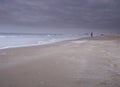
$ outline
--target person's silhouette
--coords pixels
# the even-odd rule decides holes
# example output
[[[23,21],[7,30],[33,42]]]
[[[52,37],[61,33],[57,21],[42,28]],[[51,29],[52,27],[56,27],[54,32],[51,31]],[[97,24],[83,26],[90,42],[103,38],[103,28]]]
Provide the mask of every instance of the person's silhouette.
[[[91,39],[93,36],[93,32],[91,32]]]

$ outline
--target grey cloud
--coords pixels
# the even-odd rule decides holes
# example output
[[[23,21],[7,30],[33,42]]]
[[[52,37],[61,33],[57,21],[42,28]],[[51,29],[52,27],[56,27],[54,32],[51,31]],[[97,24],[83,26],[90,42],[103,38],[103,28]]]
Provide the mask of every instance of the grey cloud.
[[[95,28],[120,28],[119,21],[120,23],[120,5],[119,7],[120,1],[118,0],[0,0],[0,23],[5,22],[3,23],[24,24],[30,25],[51,26],[56,26],[61,27],[59,26],[71,27],[75,27],[79,28],[81,27],[90,28],[88,27]]]

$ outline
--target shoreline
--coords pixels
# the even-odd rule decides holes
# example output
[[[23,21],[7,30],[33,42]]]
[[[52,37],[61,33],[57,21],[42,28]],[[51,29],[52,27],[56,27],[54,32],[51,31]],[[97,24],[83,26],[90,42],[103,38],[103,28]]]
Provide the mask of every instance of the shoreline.
[[[16,48],[21,47],[32,46],[36,45],[34,46],[38,45],[36,46],[41,45],[43,45],[50,44],[63,41],[67,40],[71,40],[75,39],[79,37],[80,38],[85,37],[87,36],[83,35],[78,36],[78,33],[77,35],[72,37],[70,36],[71,37],[66,36],[63,38],[62,39],[63,36],[60,37],[60,35],[58,39],[56,35],[56,37],[50,36],[51,37],[47,36],[49,37],[48,40],[46,36],[46,39],[44,36],[43,40],[41,37],[36,37],[32,36],[34,37],[31,36],[30,38],[26,37],[19,37],[21,38],[17,37],[17,34],[16,37],[12,37],[11,39],[11,37],[5,38],[1,38],[1,42],[4,42],[0,44],[0,49]],[[39,39],[40,38],[42,39]]]
[[[32,47],[36,46],[34,47],[39,46],[46,46],[47,45],[59,43],[69,41],[78,40],[76,39],[70,39],[66,40],[63,40],[54,42],[42,44],[34,44],[26,45],[16,46],[4,47],[0,48],[0,50],[10,49],[19,48],[23,48],[26,47],[24,48],[28,47]],[[80,37],[83,38],[85,37]]]
[[[49,43],[43,44],[34,44],[28,45],[16,46],[4,47],[0,48],[0,50],[11,49],[24,48],[33,47],[40,46],[44,46],[52,44],[58,43],[66,41],[67,41],[69,40],[65,40],[61,41],[58,41]]]
[[[98,35],[91,38],[92,37],[82,37],[79,39],[63,40],[61,41],[54,42],[43,44],[34,44],[28,45],[16,46],[4,47],[0,48],[0,50],[11,49],[18,48],[22,48],[26,47],[24,48],[28,47],[26,48],[31,47],[32,47],[36,46],[34,47],[39,46],[44,46],[45,45],[46,46],[47,45],[59,43],[69,41],[82,40],[116,40],[120,38],[120,34],[115,34],[111,35],[104,35],[102,36]],[[112,38],[111,39],[111,37],[112,37]]]

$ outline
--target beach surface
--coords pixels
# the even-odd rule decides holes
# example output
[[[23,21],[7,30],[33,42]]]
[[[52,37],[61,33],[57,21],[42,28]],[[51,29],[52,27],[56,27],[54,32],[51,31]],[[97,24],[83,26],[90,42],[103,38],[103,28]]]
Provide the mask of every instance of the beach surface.
[[[0,87],[120,87],[120,35],[104,35],[102,36],[98,36],[91,38],[85,38],[78,40],[65,41],[47,45],[39,46],[23,47],[17,48],[1,49],[0,52]]]

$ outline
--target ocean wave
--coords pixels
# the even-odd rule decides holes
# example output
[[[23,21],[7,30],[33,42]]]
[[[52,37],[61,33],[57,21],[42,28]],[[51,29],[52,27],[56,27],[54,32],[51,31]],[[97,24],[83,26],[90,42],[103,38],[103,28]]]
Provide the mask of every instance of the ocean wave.
[[[1,35],[0,38],[0,49],[4,49],[8,48],[19,47],[28,46],[37,45],[41,45],[48,44],[61,41],[65,40],[76,39],[82,37],[84,37],[84,35],[80,35],[82,36],[75,34],[77,35],[64,34],[66,35],[60,34],[56,35],[58,34],[47,34],[43,35],[45,34],[39,35],[20,35],[14,34],[16,35]]]

